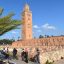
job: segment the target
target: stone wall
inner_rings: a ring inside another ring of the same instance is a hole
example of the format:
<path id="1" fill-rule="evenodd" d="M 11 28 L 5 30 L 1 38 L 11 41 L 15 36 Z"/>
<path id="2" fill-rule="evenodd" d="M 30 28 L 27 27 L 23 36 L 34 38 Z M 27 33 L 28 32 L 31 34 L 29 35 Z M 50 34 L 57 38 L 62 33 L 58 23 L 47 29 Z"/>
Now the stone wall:
<path id="1" fill-rule="evenodd" d="M 48 47 L 53 46 L 60 46 L 64 47 L 64 36 L 55 36 L 57 37 L 52 37 L 44 38 L 36 39 L 24 40 L 17 41 L 12 43 L 12 47 L 35 47 L 33 46 L 38 47 L 40 46 L 41 47 L 50 46 Z"/>
<path id="2" fill-rule="evenodd" d="M 56 61 L 61 59 L 61 57 L 64 57 L 64 49 L 59 50 L 53 51 L 41 53 L 40 56 L 40 63 L 42 64 L 46 64 L 44 63 L 48 60 L 51 62 Z"/>
<path id="3" fill-rule="evenodd" d="M 44 64 L 47 60 L 51 61 L 55 61 L 60 59 L 62 55 L 63 58 L 64 56 L 64 36 L 56 36 L 54 37 L 43 38 L 37 39 L 26 40 L 22 40 L 14 42 L 13 41 L 12 47 L 15 48 L 13 47 L 18 48 L 30 48 L 28 49 L 35 48 L 39 48 L 40 52 L 40 60 L 41 64 Z M 33 52 L 32 54 L 34 55 Z"/>

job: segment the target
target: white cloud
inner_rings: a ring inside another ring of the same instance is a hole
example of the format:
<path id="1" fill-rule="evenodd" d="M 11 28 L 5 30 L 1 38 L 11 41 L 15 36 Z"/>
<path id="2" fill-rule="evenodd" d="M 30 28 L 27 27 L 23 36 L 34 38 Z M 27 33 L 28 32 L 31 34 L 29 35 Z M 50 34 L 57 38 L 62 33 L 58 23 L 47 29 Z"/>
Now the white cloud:
<path id="1" fill-rule="evenodd" d="M 35 25 L 32 27 L 38 29 L 40 27 L 37 25 Z"/>
<path id="2" fill-rule="evenodd" d="M 16 34 L 18 32 L 13 31 L 10 33 Z"/>
<path id="3" fill-rule="evenodd" d="M 41 32 L 41 30 L 37 30 L 37 32 Z"/>
<path id="4" fill-rule="evenodd" d="M 55 30 L 57 28 L 54 26 L 50 25 L 47 23 L 41 26 L 45 29 L 51 30 Z"/>

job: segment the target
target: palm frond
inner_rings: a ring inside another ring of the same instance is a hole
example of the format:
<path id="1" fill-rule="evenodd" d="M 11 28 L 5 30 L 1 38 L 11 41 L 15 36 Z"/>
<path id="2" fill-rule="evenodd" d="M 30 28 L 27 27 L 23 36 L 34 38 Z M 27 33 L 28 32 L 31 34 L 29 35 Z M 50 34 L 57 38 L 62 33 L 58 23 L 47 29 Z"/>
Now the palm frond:
<path id="1" fill-rule="evenodd" d="M 1 16 L 4 10 L 3 8 L 0 8 L 0 16 Z"/>
<path id="2" fill-rule="evenodd" d="M 0 36 L 1 35 L 9 31 L 17 28 L 17 26 L 21 25 L 21 21 L 16 20 L 12 20 L 6 27 L 1 28 L 0 32 Z M 4 26 L 5 26 L 5 25 L 4 24 Z"/>
<path id="3" fill-rule="evenodd" d="M 0 17 L 0 30 L 0 35 L 2 35 L 7 32 L 9 32 L 9 31 L 17 28 L 17 26 L 21 25 L 21 21 L 19 20 L 12 20 L 12 16 L 14 16 L 14 13 L 9 13 L 9 14 L 3 17 Z M 2 15 L 4 9 L 2 8 L 0 8 L 0 16 Z"/>

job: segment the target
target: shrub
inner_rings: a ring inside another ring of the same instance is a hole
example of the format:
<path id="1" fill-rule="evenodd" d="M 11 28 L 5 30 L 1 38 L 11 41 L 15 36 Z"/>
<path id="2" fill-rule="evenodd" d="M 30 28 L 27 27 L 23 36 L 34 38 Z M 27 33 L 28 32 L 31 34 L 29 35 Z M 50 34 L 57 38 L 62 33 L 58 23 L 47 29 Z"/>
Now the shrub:
<path id="1" fill-rule="evenodd" d="M 49 62 L 48 59 L 45 64 L 53 64 L 53 62 Z"/>

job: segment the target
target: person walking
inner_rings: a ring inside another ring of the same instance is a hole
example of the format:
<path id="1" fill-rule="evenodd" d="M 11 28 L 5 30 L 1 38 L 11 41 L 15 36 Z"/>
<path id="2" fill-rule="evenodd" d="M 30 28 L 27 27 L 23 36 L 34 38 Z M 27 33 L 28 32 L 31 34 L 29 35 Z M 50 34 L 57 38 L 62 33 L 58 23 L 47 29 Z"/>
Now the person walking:
<path id="1" fill-rule="evenodd" d="M 21 53 L 21 58 L 23 62 L 24 60 L 24 55 L 25 53 L 23 48 L 23 51 Z"/>
<path id="2" fill-rule="evenodd" d="M 17 59 L 17 49 L 15 47 L 13 50 L 13 58 Z"/>
<path id="3" fill-rule="evenodd" d="M 23 50 L 22 54 L 21 52 L 22 61 L 26 62 L 27 64 L 28 62 L 28 51 L 27 50 Z"/>
<path id="4" fill-rule="evenodd" d="M 40 52 L 38 48 L 36 50 L 36 54 L 34 58 L 35 58 L 35 62 L 38 64 L 40 64 L 40 62 L 39 58 Z"/>

